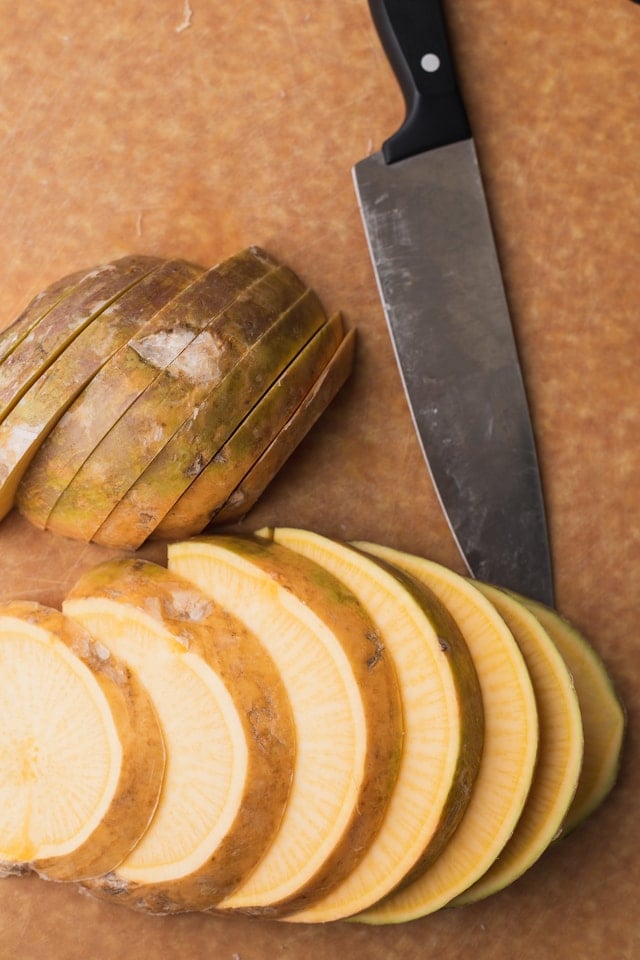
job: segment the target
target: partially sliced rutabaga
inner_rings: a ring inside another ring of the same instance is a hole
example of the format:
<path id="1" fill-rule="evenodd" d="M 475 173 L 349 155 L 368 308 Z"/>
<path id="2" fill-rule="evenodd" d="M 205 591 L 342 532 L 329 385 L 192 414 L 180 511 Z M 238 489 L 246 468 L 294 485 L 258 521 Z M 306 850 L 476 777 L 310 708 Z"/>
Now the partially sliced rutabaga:
<path id="1" fill-rule="evenodd" d="M 0 421 L 11 410 L 29 388 L 83 328 L 125 291 L 138 282 L 162 262 L 157 257 L 131 256 L 98 267 L 88 273 L 72 292 L 50 310 L 40 321 L 12 350 L 0 366 Z"/>
<path id="2" fill-rule="evenodd" d="M 207 465 L 198 474 L 151 534 L 152 539 L 177 539 L 197 535 L 208 525 L 233 491 L 264 451 L 275 434 L 282 429 L 327 366 L 343 339 L 343 327 L 341 315 L 335 313 L 316 333 L 289 365 Z"/>
<path id="3" fill-rule="evenodd" d="M 410 574 L 430 588 L 452 615 L 462 633 L 474 663 L 482 695 L 484 715 L 484 741 L 482 758 L 470 800 L 460 824 L 442 852 L 420 877 L 361 913 L 356 919 L 373 924 L 400 923 L 432 913 L 450 902 L 486 873 L 506 845 L 521 815 L 533 777 L 538 750 L 538 718 L 532 683 L 523 657 L 512 634 L 489 600 L 468 580 L 432 561 L 372 543 L 358 543 L 359 547 Z"/>
<path id="4" fill-rule="evenodd" d="M 88 274 L 95 275 L 95 269 L 83 269 L 68 275 L 54 282 L 35 296 L 16 319 L 7 327 L 0 332 L 0 364 L 11 352 L 48 313 L 55 306 L 72 292 L 85 278 Z"/>
<path id="5" fill-rule="evenodd" d="M 492 586 L 478 582 L 478 589 L 490 600 L 512 632 L 523 654 L 532 681 L 539 718 L 539 743 L 538 758 L 531 785 L 523 810 L 514 832 L 496 862 L 486 874 L 453 902 L 459 904 L 474 902 L 502 889 L 518 878 L 531 867 L 559 834 L 577 786 L 583 755 L 583 731 L 578 699 L 566 664 L 538 619 L 512 596 Z"/>
<path id="6" fill-rule="evenodd" d="M 120 500 L 93 536 L 94 542 L 118 548 L 138 549 L 198 473 L 211 461 L 222 445 L 260 399 L 276 378 L 327 320 L 322 305 L 313 291 L 307 290 L 283 311 L 254 342 L 250 342 L 231 370 L 218 381 L 214 379 L 213 388 L 196 403 L 191 416 L 186 419 Z"/>
<path id="7" fill-rule="evenodd" d="M 48 518 L 46 526 L 51 532 L 90 541 L 120 500 L 173 435 L 214 388 L 221 388 L 226 378 L 248 350 L 304 291 L 304 286 L 287 267 L 277 267 L 258 279 L 240 293 L 234 302 L 216 316 L 134 402 L 92 452 L 61 495 Z"/>
<path id="8" fill-rule="evenodd" d="M 83 625 L 102 644 L 128 663 L 150 692 L 162 726 L 168 757 L 163 793 L 148 832 L 115 872 L 87 884 L 93 893 L 151 913 L 167 913 L 210 908 L 231 892 L 259 861 L 277 831 L 289 793 L 295 756 L 295 733 L 287 695 L 275 665 L 257 639 L 241 623 L 181 577 L 145 560 L 123 560 L 104 563 L 82 577 L 63 603 L 65 612 Z"/>
<path id="9" fill-rule="evenodd" d="M 355 347 L 355 330 L 349 330 L 325 369 L 302 402 L 232 493 L 213 519 L 216 525 L 230 524 L 243 518 L 255 504 L 271 481 L 304 438 L 346 381 L 352 369 Z"/>
<path id="10" fill-rule="evenodd" d="M 305 530 L 280 528 L 258 532 L 321 565 L 354 593 L 370 615 L 396 668 L 403 706 L 404 742 L 398 777 L 379 832 L 350 874 L 321 900 L 286 919 L 301 922 L 323 922 L 346 917 L 367 908 L 423 870 L 440 853 L 453 834 L 469 802 L 481 756 L 483 739 L 482 704 L 476 671 L 464 641 L 452 618 L 432 593 L 414 579 L 353 548 Z"/>
<path id="11" fill-rule="evenodd" d="M 3 719 L 0 730 L 0 869 L 6 873 L 31 869 L 52 880 L 79 881 L 116 868 L 126 858 L 144 834 L 156 810 L 165 768 L 165 749 L 157 716 L 147 693 L 134 675 L 81 627 L 58 611 L 33 602 L 17 601 L 0 605 L 0 700 Z"/>
<path id="12" fill-rule="evenodd" d="M 94 449 L 134 402 L 179 355 L 211 319 L 228 306 L 247 285 L 273 268 L 274 263 L 258 248 L 248 248 L 208 270 L 194 268 L 192 282 L 138 331 L 137 335 L 118 351 L 94 377 L 59 421 L 36 455 L 18 490 L 17 504 L 21 512 L 37 527 L 44 528 L 56 502 Z"/>
<path id="13" fill-rule="evenodd" d="M 562 824 L 562 835 L 566 834 L 577 826 L 597 808 L 613 787 L 618 773 L 626 723 L 625 712 L 602 659 L 578 629 L 553 610 L 536 601 L 518 595 L 517 599 L 533 613 L 548 633 L 562 656 L 571 674 L 579 703 L 584 735 L 584 754 L 577 789 Z"/>
<path id="14" fill-rule="evenodd" d="M 154 314 L 188 282 L 194 268 L 184 261 L 175 260 L 162 263 L 133 287 L 126 291 L 84 328 L 48 368 L 45 376 L 39 377 L 0 424 L 0 520 L 13 506 L 17 487 L 35 454 L 52 428 L 82 389 L 108 360 Z"/>
<path id="15" fill-rule="evenodd" d="M 380 828 L 396 777 L 402 746 L 402 709 L 394 666 L 372 621 L 354 595 L 323 568 L 280 545 L 249 538 L 215 536 L 169 545 L 169 568 L 192 581 L 225 608 L 243 620 L 263 642 L 278 667 L 289 696 L 297 735 L 297 757 L 291 792 L 280 829 L 261 863 L 219 908 L 277 917 L 316 901 L 341 882 L 357 864 Z"/>

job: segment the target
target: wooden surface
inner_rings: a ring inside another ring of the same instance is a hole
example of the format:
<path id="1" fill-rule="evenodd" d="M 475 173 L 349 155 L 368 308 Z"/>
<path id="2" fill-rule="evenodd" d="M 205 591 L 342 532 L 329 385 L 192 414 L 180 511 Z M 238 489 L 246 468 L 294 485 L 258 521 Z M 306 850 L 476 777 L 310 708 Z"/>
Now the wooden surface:
<path id="1" fill-rule="evenodd" d="M 156 955 L 166 960 L 366 957 L 370 960 L 457 959 L 472 954 L 478 960 L 632 960 L 640 956 L 637 898 L 640 891 L 638 800 L 640 785 L 637 727 L 640 686 L 638 578 L 640 563 L 640 406 L 638 330 L 640 293 L 640 102 L 637 79 L 640 8 L 627 0 L 536 0 L 448 0 L 451 27 L 495 222 L 539 444 L 548 503 L 559 608 L 586 632 L 605 659 L 628 706 L 629 732 L 623 768 L 615 791 L 598 815 L 551 851 L 511 889 L 482 903 L 395 928 L 373 929 L 344 923 L 321 928 L 198 916 L 155 920 L 89 900 L 68 887 L 11 878 L 0 883 L 0 960 L 142 960 Z M 461 567 L 419 453 L 381 314 L 351 183 L 351 166 L 398 127 L 404 110 L 372 29 L 365 0 L 235 0 L 153 0 L 43 0 L 19 4 L 0 0 L 0 203 L 3 256 L 0 260 L 0 324 L 7 324 L 38 290 L 67 272 L 127 253 L 178 255 L 208 264 L 257 242 L 288 263 L 359 331 L 358 369 L 348 387 L 269 490 L 248 521 L 307 525 L 327 534 L 375 539 Z M 110 553 L 38 533 L 13 513 L 0 527 L 1 596 L 57 603 L 80 572 Z M 153 547 L 143 555 L 162 559 L 163 548 Z"/>

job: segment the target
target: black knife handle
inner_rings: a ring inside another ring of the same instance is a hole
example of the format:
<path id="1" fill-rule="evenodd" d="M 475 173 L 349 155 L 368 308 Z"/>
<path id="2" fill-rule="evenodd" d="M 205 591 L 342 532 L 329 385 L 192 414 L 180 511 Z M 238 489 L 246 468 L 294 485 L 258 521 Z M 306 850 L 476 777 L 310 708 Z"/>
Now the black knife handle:
<path id="1" fill-rule="evenodd" d="M 369 0 L 371 15 L 383 47 L 396 76 L 405 100 L 406 116 L 400 129 L 383 144 L 382 150 L 385 161 L 389 163 L 432 149 L 470 138 L 471 132 L 465 108 L 459 91 L 442 8 L 439 0 Z"/>

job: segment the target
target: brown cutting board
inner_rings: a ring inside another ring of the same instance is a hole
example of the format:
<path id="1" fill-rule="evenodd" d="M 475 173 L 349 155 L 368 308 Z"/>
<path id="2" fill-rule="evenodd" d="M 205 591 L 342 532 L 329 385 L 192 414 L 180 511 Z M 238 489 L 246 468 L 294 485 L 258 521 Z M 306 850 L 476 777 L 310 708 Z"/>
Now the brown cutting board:
<path id="1" fill-rule="evenodd" d="M 213 957 L 223 960 L 322 960 L 341 955 L 381 960 L 458 959 L 472 953 L 479 960 L 632 960 L 640 956 L 638 827 L 639 761 L 636 728 L 640 686 L 638 587 L 640 566 L 640 405 L 638 329 L 640 294 L 640 99 L 637 80 L 640 8 L 627 0 L 536 0 L 448 0 L 451 26 L 494 218 L 539 444 L 549 511 L 559 608 L 582 628 L 603 655 L 628 706 L 630 735 L 618 787 L 597 816 L 546 854 L 513 888 L 472 907 L 453 909 L 401 927 L 378 929 L 344 923 L 319 927 L 198 916 L 152 919 L 92 900 L 69 887 L 18 879 L 0 881 L 0 960 L 196 960 Z M 340 537 L 374 539 L 462 568 L 421 459 L 379 306 L 351 183 L 350 168 L 400 125 L 403 105 L 371 27 L 366 0 L 235 0 L 153 0 L 53 0 L 16 4 L 0 3 L 0 176 L 1 192 L 0 325 L 6 325 L 42 286 L 75 269 L 131 252 L 183 256 L 209 265 L 251 243 L 259 243 L 295 268 L 359 333 L 357 368 L 350 384 L 283 470 L 245 525 L 298 524 Z M 81 571 L 111 553 L 39 533 L 13 513 L 0 527 L 1 597 L 58 602 Z M 144 555 L 162 560 L 163 547 L 145 548 Z"/>

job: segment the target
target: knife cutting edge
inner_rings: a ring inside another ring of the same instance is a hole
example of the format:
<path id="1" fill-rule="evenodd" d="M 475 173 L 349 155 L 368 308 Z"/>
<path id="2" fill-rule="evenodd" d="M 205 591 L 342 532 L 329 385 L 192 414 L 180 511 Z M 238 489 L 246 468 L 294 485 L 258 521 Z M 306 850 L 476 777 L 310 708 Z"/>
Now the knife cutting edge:
<path id="1" fill-rule="evenodd" d="M 472 576 L 514 590 L 553 606 L 552 570 L 540 474 L 525 390 L 471 129 L 457 83 L 443 12 L 438 0 L 369 0 L 371 15 L 407 104 L 403 126 L 383 144 L 381 151 L 357 163 L 352 174 L 383 306 L 416 430 L 435 488 L 456 541 Z"/>

